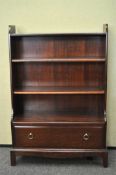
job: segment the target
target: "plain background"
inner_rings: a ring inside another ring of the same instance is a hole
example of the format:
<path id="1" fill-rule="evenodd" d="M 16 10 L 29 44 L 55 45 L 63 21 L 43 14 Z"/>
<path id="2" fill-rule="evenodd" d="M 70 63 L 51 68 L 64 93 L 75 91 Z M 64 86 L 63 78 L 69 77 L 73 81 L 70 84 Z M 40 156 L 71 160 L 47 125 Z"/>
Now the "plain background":
<path id="1" fill-rule="evenodd" d="M 11 127 L 10 129 L 11 112 L 10 85 L 9 55 L 8 46 L 8 25 L 16 25 L 17 33 L 62 33 L 69 32 L 67 33 L 80 32 L 103 32 L 103 23 L 108 23 L 109 27 L 109 36 L 108 71 L 108 87 L 107 110 L 108 125 L 107 136 L 107 146 L 116 146 L 116 115 L 115 117 L 116 111 L 116 0 L 18 0 L 0 0 L 0 62 L 0 144 L 11 144 Z"/>

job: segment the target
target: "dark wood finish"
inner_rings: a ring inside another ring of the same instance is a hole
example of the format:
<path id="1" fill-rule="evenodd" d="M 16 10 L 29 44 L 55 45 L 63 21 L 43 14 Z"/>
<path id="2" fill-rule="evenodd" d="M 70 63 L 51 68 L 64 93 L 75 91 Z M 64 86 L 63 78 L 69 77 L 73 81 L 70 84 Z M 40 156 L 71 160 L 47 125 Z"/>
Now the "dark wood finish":
<path id="1" fill-rule="evenodd" d="M 103 166 L 106 168 L 108 165 L 108 153 L 106 149 L 78 149 L 50 149 L 46 148 L 48 149 L 36 148 L 34 149 L 30 148 L 26 149 L 28 148 L 15 148 L 11 151 L 16 153 L 14 154 L 17 156 L 36 156 L 54 158 L 73 158 L 78 156 L 79 157 L 87 156 L 85 157 L 95 156 L 100 156 L 98 157 L 102 158 L 103 162 Z"/>
<path id="2" fill-rule="evenodd" d="M 85 58 L 87 57 L 82 57 L 80 58 L 54 58 L 56 59 L 50 58 L 43 58 L 45 59 L 39 58 L 40 59 L 35 58 L 23 59 L 12 59 L 12 62 L 16 63 L 23 62 L 105 62 L 105 58 L 101 58 L 91 57 L 93 58 L 89 57 Z"/>
<path id="3" fill-rule="evenodd" d="M 108 166 L 108 152 L 104 152 L 106 153 L 102 155 L 103 163 L 103 165 L 106 169 Z"/>
<path id="4" fill-rule="evenodd" d="M 11 166 L 15 166 L 16 164 L 16 156 L 14 151 L 11 151 L 10 154 L 11 162 Z"/>
<path id="5" fill-rule="evenodd" d="M 72 87 L 72 94 L 74 89 L 75 88 L 79 88 L 85 90 L 91 88 L 91 92 L 93 88 L 100 89 L 104 90 L 105 81 L 104 80 L 105 73 L 104 68 L 104 63 L 92 63 L 64 63 L 38 63 L 32 62 L 34 63 L 29 63 L 25 63 L 13 64 L 13 74 L 14 90 L 20 88 L 18 89 L 24 88 L 28 89 L 34 88 L 38 89 L 42 87 L 42 88 L 53 87 L 53 92 L 56 86 L 57 90 L 58 89 L 57 87 L 67 87 L 67 89 L 71 87 Z"/>
<path id="6" fill-rule="evenodd" d="M 43 94 L 45 95 L 31 94 L 20 94 L 14 94 L 14 115 L 21 114 L 30 113 L 34 114 L 45 113 L 56 113 L 63 112 L 67 114 L 68 113 L 72 114 L 75 113 L 80 116 L 81 115 L 88 115 L 88 117 L 91 116 L 104 116 L 104 94 L 77 94 L 79 95 L 72 94 L 74 95 L 68 94 L 58 94 L 54 95 L 48 94 L 50 95 Z"/>
<path id="7" fill-rule="evenodd" d="M 67 126 L 66 127 L 60 126 L 35 126 L 34 127 L 28 126 L 13 126 L 15 127 L 14 130 L 15 132 L 14 137 L 14 146 L 17 147 L 28 147 L 48 148 L 65 148 L 84 149 L 96 149 L 105 148 L 105 144 L 104 143 L 105 137 L 104 126 L 90 125 L 92 126 L 86 125 L 81 125 L 79 126 L 71 126 L 73 127 Z"/>
<path id="8" fill-rule="evenodd" d="M 105 24 L 103 33 L 97 33 L 51 34 L 15 34 L 15 26 L 10 26 L 9 44 L 11 71 L 11 91 L 12 99 L 13 117 L 11 122 L 12 130 L 12 136 L 13 148 L 11 151 L 11 165 L 16 165 L 16 156 L 23 155 L 36 155 L 46 157 L 68 157 L 85 156 L 89 157 L 94 156 L 98 156 L 102 158 L 104 167 L 108 167 L 108 155 L 106 147 L 106 104 L 107 82 L 107 56 L 108 28 Z"/>
<path id="9" fill-rule="evenodd" d="M 95 124 L 98 125 L 102 124 L 103 126 L 105 123 L 105 118 L 102 116 L 98 115 L 92 115 L 88 114 L 82 115 L 77 114 L 77 112 L 71 112 L 67 111 L 69 112 L 56 112 L 52 113 L 44 112 L 35 114 L 35 112 L 33 113 L 29 113 L 22 115 L 16 115 L 12 122 L 13 125 L 22 126 L 32 126 L 30 125 L 37 126 L 53 126 L 70 125 L 77 126 L 84 124 L 82 123 L 91 125 Z"/>
<path id="10" fill-rule="evenodd" d="M 104 58 L 105 56 L 105 35 L 83 35 L 77 36 L 76 34 L 74 35 L 65 35 L 59 36 L 61 35 L 57 35 L 33 36 L 21 36 L 15 37 L 17 36 L 11 36 L 12 40 L 11 43 L 13 46 L 11 50 L 11 57 L 14 59 L 18 58 L 22 59 L 34 58 L 43 58 L 43 59 L 47 57 L 48 58 L 59 58 L 82 57 L 89 57 Z"/>

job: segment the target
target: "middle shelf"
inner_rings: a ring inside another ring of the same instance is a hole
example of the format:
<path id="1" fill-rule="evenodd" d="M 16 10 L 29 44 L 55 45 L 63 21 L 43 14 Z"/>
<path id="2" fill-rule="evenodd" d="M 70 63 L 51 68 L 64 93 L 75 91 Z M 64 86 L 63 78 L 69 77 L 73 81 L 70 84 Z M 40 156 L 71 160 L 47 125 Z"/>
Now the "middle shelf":
<path id="1" fill-rule="evenodd" d="M 32 112 L 34 113 L 17 114 L 13 120 L 13 124 L 20 125 L 27 125 L 25 124 L 32 125 L 45 125 L 52 124 L 50 125 L 57 124 L 75 124 L 84 124 L 82 123 L 91 124 L 101 124 L 105 123 L 105 119 L 106 120 L 102 114 L 102 116 L 98 115 L 88 115 L 90 114 L 82 115 L 75 112 L 71 112 L 67 111 L 68 112 L 54 112 L 50 113 L 48 112 L 38 113 Z"/>
<path id="2" fill-rule="evenodd" d="M 67 62 L 72 63 L 70 62 L 74 63 L 73 62 L 75 63 L 78 62 L 76 63 L 81 62 L 88 62 L 86 63 L 91 62 L 105 62 L 106 60 L 106 58 L 104 57 L 93 57 L 87 56 L 89 57 L 81 57 L 69 58 L 71 57 L 67 58 L 69 57 L 61 58 L 18 58 L 12 59 L 12 62 L 15 63 L 24 63 L 28 62 L 26 63 L 30 62 L 28 63 L 33 62 L 31 63 L 35 62 L 38 63 L 38 62 L 42 63 L 41 62 L 45 63 L 49 62 L 47 63 L 53 63 L 57 62 L 62 63 L 60 62 L 69 63 Z"/>
<path id="3" fill-rule="evenodd" d="M 25 87 L 23 88 L 18 88 L 13 91 L 14 94 L 104 94 L 105 92 L 103 88 L 95 87 L 86 87 L 88 88 L 84 87 L 86 88 L 82 87 L 81 88 L 77 87 Z"/>

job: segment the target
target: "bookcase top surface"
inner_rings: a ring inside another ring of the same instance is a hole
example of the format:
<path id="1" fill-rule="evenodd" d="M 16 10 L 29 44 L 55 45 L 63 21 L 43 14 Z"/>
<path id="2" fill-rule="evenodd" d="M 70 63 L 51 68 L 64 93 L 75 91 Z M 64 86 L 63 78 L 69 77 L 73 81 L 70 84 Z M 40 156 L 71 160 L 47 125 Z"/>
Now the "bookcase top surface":
<path id="1" fill-rule="evenodd" d="M 14 36 L 19 37 L 26 37 L 41 36 L 100 36 L 98 35 L 103 36 L 107 35 L 106 34 L 105 32 L 100 32 L 98 33 L 26 33 L 18 34 L 14 33 L 9 35 L 12 37 L 16 37 Z"/>

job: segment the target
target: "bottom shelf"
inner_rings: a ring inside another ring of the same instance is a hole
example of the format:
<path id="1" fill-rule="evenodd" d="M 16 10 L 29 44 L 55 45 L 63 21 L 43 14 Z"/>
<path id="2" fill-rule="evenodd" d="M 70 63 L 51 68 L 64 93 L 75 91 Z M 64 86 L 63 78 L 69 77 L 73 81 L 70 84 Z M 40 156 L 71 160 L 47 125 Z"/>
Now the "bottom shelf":
<path id="1" fill-rule="evenodd" d="M 90 115 L 80 115 L 76 113 L 67 112 L 65 113 L 59 112 L 53 113 L 49 113 L 45 112 L 47 113 L 41 113 L 37 114 L 31 113 L 22 114 L 14 116 L 13 120 L 13 124 L 20 125 L 26 124 L 30 125 L 34 124 L 32 125 L 39 125 L 37 124 L 41 125 L 64 124 L 80 124 L 84 123 L 89 124 L 104 124 L 106 119 L 105 120 L 104 116 Z"/>

